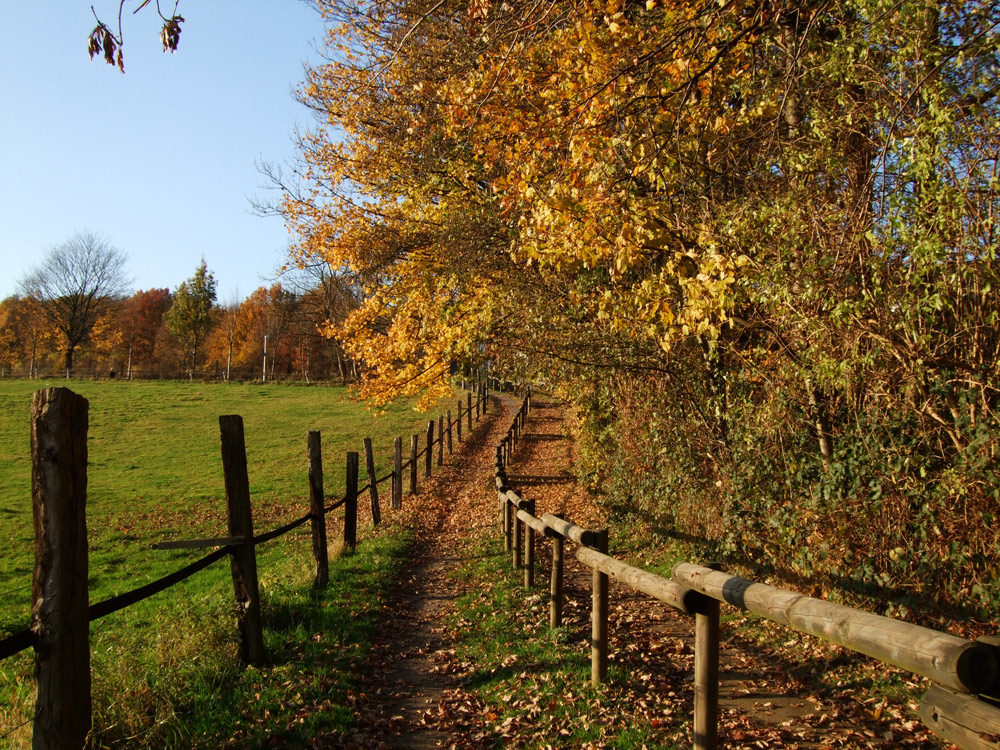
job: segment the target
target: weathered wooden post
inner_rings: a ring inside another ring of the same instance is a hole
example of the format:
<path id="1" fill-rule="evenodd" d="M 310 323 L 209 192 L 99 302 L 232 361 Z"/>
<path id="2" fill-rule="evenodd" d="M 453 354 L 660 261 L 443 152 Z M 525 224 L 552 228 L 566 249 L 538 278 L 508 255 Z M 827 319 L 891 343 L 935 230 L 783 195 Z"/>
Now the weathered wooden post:
<path id="1" fill-rule="evenodd" d="M 89 401 L 66 388 L 51 388 L 34 392 L 31 411 L 32 492 L 36 553 L 32 587 L 32 629 L 35 639 L 35 670 L 37 690 L 33 730 L 33 749 L 38 750 L 83 749 L 91 726 L 91 692 L 89 638 L 88 556 L 86 516 Z"/>
<path id="2" fill-rule="evenodd" d="M 473 429 L 472 413 L 473 409 L 472 402 L 472 394 L 470 391 L 467 395 L 467 425 L 470 435 Z"/>
<path id="3" fill-rule="evenodd" d="M 244 541 L 232 547 L 230 557 L 237 611 L 241 662 L 250 665 L 264 664 L 265 658 L 262 630 L 259 589 L 249 488 L 243 424 L 242 416 L 236 415 L 224 415 L 219 417 L 223 464 L 228 512 L 228 529 L 231 537 L 242 537 Z"/>
<path id="4" fill-rule="evenodd" d="M 514 543 L 514 532 L 516 517 L 516 507 L 510 502 L 505 493 L 504 506 L 504 523 L 505 545 L 505 551 L 509 552 L 513 549 Z"/>
<path id="5" fill-rule="evenodd" d="M 366 469 L 369 480 L 369 490 L 373 525 L 376 526 L 380 524 L 381 518 L 373 450 L 372 438 L 366 437 L 363 442 L 366 460 Z"/>
<path id="6" fill-rule="evenodd" d="M 325 513 L 324 508 L 324 493 L 320 431 L 308 431 L 308 440 L 310 505 L 313 553 L 315 562 L 315 576 L 314 585 L 318 587 L 326 586 L 329 581 L 329 571 Z"/>
<path id="7" fill-rule="evenodd" d="M 433 448 L 434 444 L 433 438 L 434 432 L 434 421 L 432 418 L 428 423 L 426 434 L 425 461 L 425 477 L 432 477 Z"/>
<path id="8" fill-rule="evenodd" d="M 359 464 L 359 452 L 347 452 L 346 472 L 345 513 L 343 535 L 344 549 L 352 551 L 356 548 L 357 538 L 357 507 Z"/>
<path id="9" fill-rule="evenodd" d="M 392 507 L 397 509 L 402 507 L 402 437 L 396 437 L 394 443 L 394 462 L 392 492 Z"/>
<path id="10" fill-rule="evenodd" d="M 552 559 L 550 585 L 550 600 L 549 604 L 550 628 L 556 628 L 562 625 L 563 579 L 564 537 L 557 533 L 552 539 Z M 564 517 L 559 514 L 553 514 L 560 518 Z"/>
<path id="11" fill-rule="evenodd" d="M 451 455 L 453 454 L 452 427 L 452 422 L 450 409 L 447 413 L 447 444 L 448 454 Z"/>
<path id="12" fill-rule="evenodd" d="M 411 436 L 410 478 L 409 479 L 409 494 L 413 495 L 417 493 L 418 483 L 417 485 L 418 462 L 418 446 L 419 436 L 415 434 Z"/>
<path id="13" fill-rule="evenodd" d="M 444 449 L 444 416 L 440 415 L 438 419 L 438 440 L 437 463 L 439 467 L 443 465 Z"/>
<path id="14" fill-rule="evenodd" d="M 512 537 L 512 562 L 515 572 L 519 571 L 522 566 L 522 535 L 521 522 L 517 515 L 518 507 L 512 503 L 508 503 L 511 507 Z"/>
<path id="15" fill-rule="evenodd" d="M 477 391 L 477 396 L 475 405 L 476 415 L 476 420 L 478 421 L 480 417 L 480 409 L 482 389 L 480 387 Z"/>
<path id="16" fill-rule="evenodd" d="M 699 594 L 695 611 L 694 715 L 694 738 L 693 747 L 697 750 L 716 750 L 718 743 L 719 658 L 720 634 L 720 604 L 718 600 Z M 721 569 L 721 564 L 708 562 L 705 567 L 715 570 Z"/>
<path id="17" fill-rule="evenodd" d="M 527 523 L 523 524 L 525 537 L 524 572 L 524 577 L 523 582 L 524 588 L 531 589 L 534 585 L 534 529 Z M 535 508 L 535 500 L 527 500 L 524 504 L 524 510 L 534 516 Z"/>
<path id="18" fill-rule="evenodd" d="M 592 668 L 591 681 L 594 686 L 599 685 L 606 679 L 608 666 L 608 575 L 594 569 L 592 579 Z M 608 529 L 598 532 L 593 548 L 604 554 L 608 554 Z"/>

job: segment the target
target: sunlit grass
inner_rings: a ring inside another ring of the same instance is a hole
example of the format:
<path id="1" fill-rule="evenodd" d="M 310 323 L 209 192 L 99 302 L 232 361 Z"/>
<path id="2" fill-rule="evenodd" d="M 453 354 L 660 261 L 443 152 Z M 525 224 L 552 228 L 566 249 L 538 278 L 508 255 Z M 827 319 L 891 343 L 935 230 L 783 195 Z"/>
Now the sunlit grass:
<path id="1" fill-rule="evenodd" d="M 344 731 L 352 718 L 345 699 L 383 606 L 383 598 L 411 542 L 411 532 L 383 509 L 387 521 L 377 532 L 362 521 L 356 553 L 338 556 L 339 512 L 330 513 L 331 581 L 329 588 L 314 590 L 309 525 L 258 548 L 268 666 L 248 669 L 238 668 L 232 583 L 226 559 L 151 599 L 94 622 L 91 631 L 95 747 L 219 747 L 230 741 L 242 747 L 262 747 L 279 740 L 296 745 L 318 732 Z M 72 381 L 67 385 L 90 400 L 88 523 L 92 603 L 164 575 L 205 551 L 151 551 L 153 540 L 226 535 L 225 506 L 217 416 L 236 413 L 244 418 L 252 500 L 258 533 L 308 511 L 306 435 L 309 429 L 322 430 L 326 495 L 341 496 L 346 450 L 362 451 L 362 437 L 373 437 L 380 476 L 390 471 L 392 438 L 422 431 L 427 417 L 400 403 L 377 418 L 364 406 L 349 402 L 345 389 L 323 387 Z M 27 626 L 33 553 L 28 416 L 32 391 L 67 382 L 0 381 L 0 542 L 0 636 Z M 0 662 L 0 749 L 29 747 L 33 696 L 31 651 Z M 368 482 L 362 459 L 361 484 Z"/>

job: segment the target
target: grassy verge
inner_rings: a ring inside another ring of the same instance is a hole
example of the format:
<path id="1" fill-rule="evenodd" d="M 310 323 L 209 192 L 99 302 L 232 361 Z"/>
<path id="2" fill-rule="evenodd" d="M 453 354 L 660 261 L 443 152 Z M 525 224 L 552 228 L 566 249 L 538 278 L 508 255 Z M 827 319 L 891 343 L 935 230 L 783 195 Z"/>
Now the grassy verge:
<path id="1" fill-rule="evenodd" d="M 590 686 L 590 643 L 589 598 L 567 596 L 563 627 L 549 630 L 547 597 L 538 591 L 526 592 L 511 571 L 508 558 L 495 534 L 473 541 L 465 556 L 469 561 L 457 575 L 475 581 L 474 590 L 457 600 L 454 626 L 458 640 L 457 656 L 461 662 L 476 664 L 474 671 L 465 678 L 463 686 L 487 706 L 484 717 L 494 747 L 543 747 L 674 748 L 688 745 L 686 714 L 634 703 L 635 693 L 649 689 L 640 674 L 612 665 L 608 683 L 596 689 Z"/>
<path id="2" fill-rule="evenodd" d="M 384 510 L 389 519 L 377 532 L 361 524 L 358 552 L 332 561 L 331 586 L 320 591 L 312 589 L 311 541 L 307 525 L 258 549 L 268 666 L 257 669 L 237 669 L 232 584 L 225 559 L 156 597 L 91 624 L 95 747 L 304 747 L 315 734 L 342 732 L 350 724 L 354 667 L 367 651 L 385 596 L 413 539 L 405 524 Z M 363 436 L 374 438 L 380 476 L 390 470 L 392 438 L 420 431 L 425 418 L 403 403 L 377 418 L 364 407 L 348 402 L 344 389 L 292 386 L 72 382 L 67 385 L 90 399 L 88 531 L 90 550 L 90 598 L 94 602 L 171 572 L 202 552 L 151 552 L 148 544 L 159 539 L 224 535 L 226 529 L 217 415 L 236 412 L 244 417 L 255 528 L 262 532 L 307 511 L 306 431 L 319 428 L 323 433 L 327 495 L 342 494 L 344 452 L 360 449 Z M 0 384 L 0 540 L 6 545 L 0 560 L 0 635 L 27 625 L 32 561 L 28 411 L 32 391 L 55 383 L 9 381 Z M 0 662 L 0 748 L 29 748 L 33 703 L 32 656 L 30 651 Z M 334 520 L 329 538 L 340 535 Z"/>

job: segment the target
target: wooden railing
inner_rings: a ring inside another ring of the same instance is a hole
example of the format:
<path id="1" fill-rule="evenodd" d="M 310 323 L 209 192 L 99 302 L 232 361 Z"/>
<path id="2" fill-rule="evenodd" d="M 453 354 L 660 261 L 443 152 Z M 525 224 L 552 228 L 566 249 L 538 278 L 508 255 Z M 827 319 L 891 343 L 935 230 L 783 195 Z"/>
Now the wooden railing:
<path id="1" fill-rule="evenodd" d="M 392 507 L 402 507 L 404 471 L 409 470 L 409 493 L 417 493 L 419 458 L 424 457 L 424 476 L 431 477 L 435 444 L 438 465 L 443 465 L 445 445 L 453 453 L 452 429 L 461 443 L 463 416 L 470 436 L 475 421 L 485 414 L 489 395 L 484 383 L 473 383 L 474 390 L 458 401 L 455 420 L 450 412 L 428 422 L 424 447 L 419 450 L 419 435 L 412 435 L 410 460 L 402 461 L 402 437 L 394 439 L 393 470 L 382 477 L 376 477 L 372 439 L 363 438 L 368 484 L 359 488 L 359 452 L 347 452 L 344 496 L 332 502 L 324 493 L 320 431 L 310 431 L 307 437 L 309 513 L 263 534 L 254 533 L 242 416 L 219 416 L 228 517 L 228 536 L 211 539 L 167 541 L 152 545 L 156 549 L 217 548 L 205 556 L 153 582 L 101 602 L 89 603 L 86 516 L 88 400 L 63 387 L 36 391 L 31 408 L 33 488 L 36 546 L 31 627 L 0 639 L 0 660 L 34 647 L 37 694 L 33 730 L 34 750 L 73 750 L 84 747 L 91 723 L 89 623 L 162 592 L 226 557 L 231 558 L 239 638 L 239 656 L 242 664 L 262 664 L 265 660 L 257 568 L 256 548 L 311 522 L 316 586 L 325 586 L 329 580 L 326 515 L 343 506 L 343 546 L 349 550 L 357 545 L 357 502 L 362 493 L 369 493 L 373 525 L 381 523 L 379 485 L 391 480 Z"/>
<path id="2" fill-rule="evenodd" d="M 575 557 L 593 571 L 591 680 L 596 686 L 606 679 L 608 655 L 608 578 L 613 577 L 623 584 L 695 618 L 694 747 L 700 750 L 714 750 L 718 745 L 719 658 L 720 604 L 727 604 L 930 679 L 935 683 L 925 694 L 920 705 L 920 717 L 929 728 L 944 739 L 970 749 L 1000 748 L 1000 638 L 971 640 L 730 575 L 712 566 L 678 563 L 669 578 L 630 565 L 609 555 L 607 530 L 590 531 L 548 512 L 536 517 L 535 504 L 510 488 L 506 472 L 523 434 L 532 403 L 529 389 L 507 433 L 497 446 L 495 476 L 501 530 L 514 567 L 528 588 L 534 584 L 535 536 L 551 540 L 550 627 L 559 627 L 561 620 L 564 543 L 568 540 L 578 545 Z"/>

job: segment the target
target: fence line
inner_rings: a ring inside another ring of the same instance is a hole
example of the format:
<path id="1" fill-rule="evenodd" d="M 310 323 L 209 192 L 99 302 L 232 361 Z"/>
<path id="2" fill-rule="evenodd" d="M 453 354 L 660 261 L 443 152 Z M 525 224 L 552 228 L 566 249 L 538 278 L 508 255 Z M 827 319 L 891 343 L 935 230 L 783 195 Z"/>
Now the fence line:
<path id="1" fill-rule="evenodd" d="M 417 492 L 416 463 L 418 435 L 412 436 L 413 456 L 405 465 L 401 460 L 402 437 L 394 440 L 393 471 L 377 478 L 371 438 L 363 438 L 368 484 L 358 487 L 359 452 L 347 452 L 346 495 L 329 504 L 324 496 L 320 433 L 310 430 L 308 438 L 310 512 L 263 534 L 254 534 L 242 418 L 236 415 L 219 417 L 229 522 L 229 537 L 153 544 L 161 549 L 218 547 L 214 551 L 150 583 L 94 604 L 88 603 L 87 580 L 88 570 L 85 511 L 89 402 L 66 388 L 51 388 L 36 392 L 32 405 L 33 504 L 36 521 L 36 566 L 32 626 L 0 639 L 0 660 L 32 647 L 36 648 L 35 675 L 38 687 L 33 730 L 33 747 L 37 750 L 84 748 L 91 723 L 89 622 L 142 601 L 173 586 L 228 556 L 231 561 L 237 608 L 241 663 L 257 664 L 265 660 L 257 578 L 256 546 L 276 539 L 311 521 L 317 587 L 329 582 L 325 516 L 344 506 L 344 548 L 353 549 L 357 541 L 357 500 L 360 493 L 370 492 L 373 526 L 381 521 L 377 485 L 392 479 L 393 508 L 402 506 L 403 468 L 412 465 L 410 494 Z M 433 448 L 438 445 L 438 466 L 442 465 L 445 442 L 452 454 L 452 428 L 467 416 L 471 432 L 473 406 L 485 416 L 489 393 L 484 381 L 475 383 L 475 402 L 469 392 L 465 410 L 460 399 L 456 419 L 439 417 L 436 440 L 429 425 L 427 443 L 420 454 L 428 457 L 425 476 L 430 477 Z"/>
<path id="2" fill-rule="evenodd" d="M 1000 694 L 1000 637 L 972 641 L 935 630 L 733 576 L 719 570 L 717 565 L 676 564 L 669 578 L 630 565 L 607 554 L 607 530 L 590 531 L 548 512 L 537 518 L 532 500 L 526 500 L 509 487 L 507 469 L 522 435 L 531 406 L 531 393 L 528 388 L 511 425 L 496 447 L 495 480 L 499 509 L 499 523 L 515 572 L 523 572 L 525 588 L 533 586 L 535 534 L 552 541 L 549 627 L 559 627 L 561 620 L 564 541 L 577 543 L 576 559 L 593 571 L 591 623 L 592 627 L 591 682 L 596 685 L 606 680 L 608 651 L 608 576 L 695 619 L 695 641 L 693 746 L 698 750 L 715 750 L 718 746 L 720 604 L 727 604 L 930 679 L 935 683 L 922 697 L 919 716 L 930 729 L 944 739 L 968 750 L 1000 747 L 1000 710 L 995 703 Z"/>

